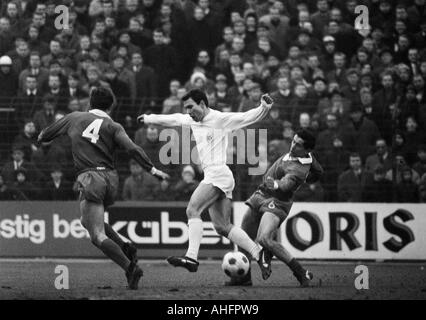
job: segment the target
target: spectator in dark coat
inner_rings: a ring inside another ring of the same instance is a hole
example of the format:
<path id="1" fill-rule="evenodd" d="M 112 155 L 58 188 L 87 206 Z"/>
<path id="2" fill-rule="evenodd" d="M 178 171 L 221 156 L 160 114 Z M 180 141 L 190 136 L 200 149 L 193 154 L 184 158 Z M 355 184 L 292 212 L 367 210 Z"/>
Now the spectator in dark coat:
<path id="1" fill-rule="evenodd" d="M 23 126 L 26 120 L 33 117 L 35 112 L 40 110 L 42 106 L 42 95 L 41 91 L 37 87 L 37 81 L 35 76 L 31 75 L 26 75 L 26 89 L 19 92 L 14 102 L 15 114 L 15 119 L 16 123 L 19 127 Z"/>
<path id="2" fill-rule="evenodd" d="M 175 196 L 175 200 L 180 201 L 189 201 L 190 197 L 197 187 L 199 183 L 199 181 L 195 180 L 195 170 L 189 165 L 188 165 L 183 168 L 181 178 L 176 184 L 173 188 L 173 189 Z"/>
<path id="3" fill-rule="evenodd" d="M 20 149 L 22 149 L 24 153 L 24 159 L 27 161 L 31 161 L 32 156 L 33 152 L 37 151 L 37 142 L 36 129 L 33 120 L 28 120 L 25 124 L 23 129 L 21 133 L 14 138 L 13 145 Z"/>
<path id="4" fill-rule="evenodd" d="M 21 147 L 17 146 L 13 146 L 12 157 L 13 161 L 7 162 L 3 167 L 1 173 L 3 177 L 5 182 L 8 184 L 15 183 L 16 173 L 20 168 L 25 169 L 27 181 L 34 183 L 38 183 L 41 179 L 42 175 L 39 170 L 35 167 L 33 163 L 24 159 L 24 153 Z"/>
<path id="5" fill-rule="evenodd" d="M 123 187 L 122 196 L 123 200 L 140 201 L 145 200 L 143 201 L 155 200 L 157 196 L 160 191 L 160 185 L 158 180 L 144 170 L 142 168 L 135 160 L 131 160 L 129 165 L 131 174 L 125 180 Z"/>
<path id="6" fill-rule="evenodd" d="M 339 201 L 346 202 L 362 202 L 362 196 L 367 189 L 371 186 L 373 179 L 373 175 L 365 170 L 363 169 L 360 155 L 356 153 L 350 154 L 349 166 L 350 164 L 350 169 L 347 170 L 340 175 L 338 181 L 338 185 Z"/>
<path id="7" fill-rule="evenodd" d="M 419 198 L 418 197 L 418 187 L 412 180 L 412 170 L 410 167 L 406 166 L 402 169 L 402 181 L 397 184 L 397 192 L 396 190 L 397 197 L 396 201 L 403 203 L 414 203 L 418 202 Z"/>
<path id="8" fill-rule="evenodd" d="M 419 175 L 421 178 L 426 172 L 426 145 L 424 144 L 422 144 L 417 147 L 417 152 L 418 160 L 415 164 L 414 162 L 413 168 Z"/>
<path id="9" fill-rule="evenodd" d="M 0 173 L 0 201 L 8 201 L 13 200 L 13 193 L 10 189 L 6 184 L 4 180 L 2 175 Z"/>
<path id="10" fill-rule="evenodd" d="M 170 81 L 174 76 L 176 72 L 177 62 L 175 49 L 171 46 L 164 43 L 164 32 L 160 29 L 156 29 L 153 33 L 154 44 L 145 50 L 145 63 L 149 66 L 155 70 L 157 77 L 157 82 L 158 94 L 160 98 L 166 97 L 168 93 L 168 89 Z"/>
<path id="11" fill-rule="evenodd" d="M 339 175 L 340 176 L 348 166 L 350 153 L 344 146 L 342 140 L 337 136 L 332 139 L 332 148 L 325 152 L 324 154 L 318 155 L 318 159 L 319 159 L 324 169 L 324 172 L 322 180 L 322 184 L 325 190 L 325 200 L 334 202 L 338 200 L 338 191 L 337 187 Z"/>
<path id="12" fill-rule="evenodd" d="M 392 183 L 385 178 L 386 170 L 382 164 L 378 164 L 373 171 L 374 175 L 372 183 L 365 189 L 362 197 L 362 201 L 368 202 L 387 203 L 392 202 L 393 194 Z"/>
<path id="13" fill-rule="evenodd" d="M 11 188 L 13 195 L 13 199 L 16 201 L 27 201 L 38 200 L 39 193 L 36 186 L 27 180 L 27 173 L 25 169 L 21 168 L 15 172 L 15 179 L 11 186 Z"/>
<path id="14" fill-rule="evenodd" d="M 406 140 L 406 145 L 407 149 L 406 160 L 408 165 L 412 165 L 416 161 L 417 155 L 417 146 L 425 142 L 426 141 L 426 137 L 423 130 L 418 125 L 417 121 L 413 116 L 409 116 L 406 120 L 405 127 L 406 129 L 404 133 Z"/>
<path id="15" fill-rule="evenodd" d="M 51 179 L 46 183 L 46 200 L 63 201 L 74 200 L 77 198 L 73 192 L 72 188 L 72 184 L 68 181 L 64 179 L 62 170 L 60 166 L 53 166 L 50 175 Z"/>
<path id="16" fill-rule="evenodd" d="M 139 53 L 133 53 L 131 59 L 131 71 L 135 74 L 136 90 L 136 108 L 140 114 L 147 107 L 154 107 L 156 104 L 156 98 L 158 97 L 157 84 L 157 79 L 156 74 L 153 68 L 144 65 L 142 55 Z"/>
<path id="17" fill-rule="evenodd" d="M 369 155 L 366 160 L 365 165 L 365 169 L 370 172 L 373 172 L 376 167 L 380 164 L 385 168 L 383 169 L 387 171 L 392 168 L 393 161 L 392 156 L 389 152 L 388 149 L 386 142 L 384 139 L 378 139 L 376 142 L 376 153 Z"/>
<path id="18" fill-rule="evenodd" d="M 350 121 L 341 129 L 344 133 L 344 144 L 350 147 L 350 150 L 356 152 L 360 153 L 362 159 L 366 159 L 367 156 L 373 153 L 375 149 L 375 145 L 376 141 L 380 138 L 380 134 L 378 129 L 375 123 L 371 121 L 364 117 L 361 109 L 359 105 L 352 105 L 350 112 Z"/>
<path id="19" fill-rule="evenodd" d="M 33 119 L 37 132 L 39 132 L 51 124 L 55 121 L 55 116 L 57 115 L 56 104 L 56 100 L 54 96 L 47 94 L 43 99 L 43 109 L 36 112 Z"/>
<path id="20" fill-rule="evenodd" d="M 16 96 L 19 87 L 18 76 L 15 72 L 12 67 L 12 59 L 8 56 L 2 56 L 0 59 L 0 101 L 3 106 L 9 107 L 12 101 L 12 98 Z"/>

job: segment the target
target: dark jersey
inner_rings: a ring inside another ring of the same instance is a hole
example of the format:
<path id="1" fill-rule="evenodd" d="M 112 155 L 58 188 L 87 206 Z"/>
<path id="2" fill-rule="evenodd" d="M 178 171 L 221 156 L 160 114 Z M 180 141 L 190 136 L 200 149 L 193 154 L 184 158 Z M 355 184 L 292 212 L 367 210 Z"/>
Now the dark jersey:
<path id="1" fill-rule="evenodd" d="M 293 158 L 286 154 L 278 159 L 269 169 L 263 178 L 263 182 L 258 188 L 265 194 L 284 202 L 291 202 L 295 191 L 306 181 L 310 182 L 310 180 L 319 179 L 323 172 L 322 168 L 316 159 L 311 154 L 309 158 Z M 265 182 L 267 177 L 271 177 L 275 180 L 279 180 L 279 188 L 276 190 L 267 189 Z"/>
<path id="2" fill-rule="evenodd" d="M 54 123 L 42 131 L 39 137 L 39 142 L 48 142 L 61 135 L 67 134 L 70 138 L 72 143 L 72 151 L 74 162 L 77 172 L 89 170 L 103 170 L 107 169 L 111 170 L 115 169 L 114 162 L 114 153 L 117 148 L 124 148 L 145 170 L 150 171 L 153 165 L 143 150 L 130 139 L 121 125 L 113 121 L 105 112 L 96 109 L 89 112 L 74 112 L 67 115 Z"/>

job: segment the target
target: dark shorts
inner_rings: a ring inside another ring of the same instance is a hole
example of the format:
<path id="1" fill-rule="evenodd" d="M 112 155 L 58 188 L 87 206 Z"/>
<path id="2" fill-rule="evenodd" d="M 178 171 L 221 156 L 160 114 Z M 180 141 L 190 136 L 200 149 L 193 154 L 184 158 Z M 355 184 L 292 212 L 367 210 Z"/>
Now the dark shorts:
<path id="1" fill-rule="evenodd" d="M 265 212 L 270 212 L 277 216 L 280 220 L 280 224 L 286 219 L 290 211 L 292 204 L 291 202 L 284 202 L 280 201 L 273 197 L 266 195 L 261 191 L 257 189 L 252 195 L 245 203 L 253 210 L 255 215 L 259 215 L 259 219 Z"/>
<path id="2" fill-rule="evenodd" d="M 85 200 L 97 203 L 102 204 L 106 207 L 113 204 L 117 195 L 118 189 L 119 180 L 117 172 L 114 170 L 103 170 L 105 171 L 88 170 L 78 175 L 77 180 L 78 185 L 78 189 L 80 193 L 79 197 L 80 201 Z"/>

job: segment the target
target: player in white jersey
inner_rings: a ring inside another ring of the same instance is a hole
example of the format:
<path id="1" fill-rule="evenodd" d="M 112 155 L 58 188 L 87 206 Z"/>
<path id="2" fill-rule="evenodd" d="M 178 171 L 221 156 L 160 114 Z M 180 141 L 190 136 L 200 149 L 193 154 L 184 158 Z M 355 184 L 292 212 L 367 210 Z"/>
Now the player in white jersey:
<path id="1" fill-rule="evenodd" d="M 267 95 L 262 96 L 260 106 L 246 112 L 233 112 L 225 113 L 209 108 L 207 98 L 204 92 L 197 90 L 192 90 L 183 97 L 184 108 L 189 113 L 185 114 L 155 115 L 142 115 L 138 117 L 138 121 L 148 124 L 155 124 L 165 126 L 189 126 L 192 130 L 196 142 L 202 168 L 204 172 L 204 178 L 192 195 L 186 211 L 188 219 L 189 245 L 185 256 L 177 257 L 170 257 L 166 260 L 174 266 L 184 267 L 191 272 L 196 272 L 198 268 L 198 253 L 203 231 L 201 214 L 204 210 L 208 209 L 215 230 L 221 235 L 227 238 L 250 254 L 258 263 L 263 254 L 262 248 L 256 243 L 239 227 L 232 225 L 230 221 L 232 192 L 234 188 L 234 179 L 231 171 L 226 164 L 226 151 L 228 144 L 228 136 L 232 131 L 246 127 L 263 119 L 267 114 L 274 101 Z M 264 279 L 269 277 L 270 271 L 259 264 Z"/>

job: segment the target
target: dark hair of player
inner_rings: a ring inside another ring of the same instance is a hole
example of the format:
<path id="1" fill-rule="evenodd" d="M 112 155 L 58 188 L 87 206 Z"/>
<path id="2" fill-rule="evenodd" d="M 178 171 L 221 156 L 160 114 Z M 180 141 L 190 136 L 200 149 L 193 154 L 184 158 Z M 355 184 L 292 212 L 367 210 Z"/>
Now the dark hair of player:
<path id="1" fill-rule="evenodd" d="M 206 94 L 202 91 L 198 89 L 194 89 L 190 91 L 182 97 L 182 101 L 186 101 L 186 100 L 190 99 L 194 100 L 195 103 L 200 104 L 201 101 L 203 101 L 207 108 L 208 106 L 208 100 Z"/>
<path id="2" fill-rule="evenodd" d="M 102 87 L 96 87 L 94 88 L 93 88 L 90 94 L 90 108 L 93 109 L 99 109 L 104 111 L 112 108 L 115 103 L 115 98 L 113 93 L 110 89 Z"/>
<path id="3" fill-rule="evenodd" d="M 304 148 L 308 150 L 312 150 L 315 148 L 316 140 L 315 136 L 309 130 L 303 129 L 299 129 L 296 133 L 300 138 L 304 140 Z"/>

